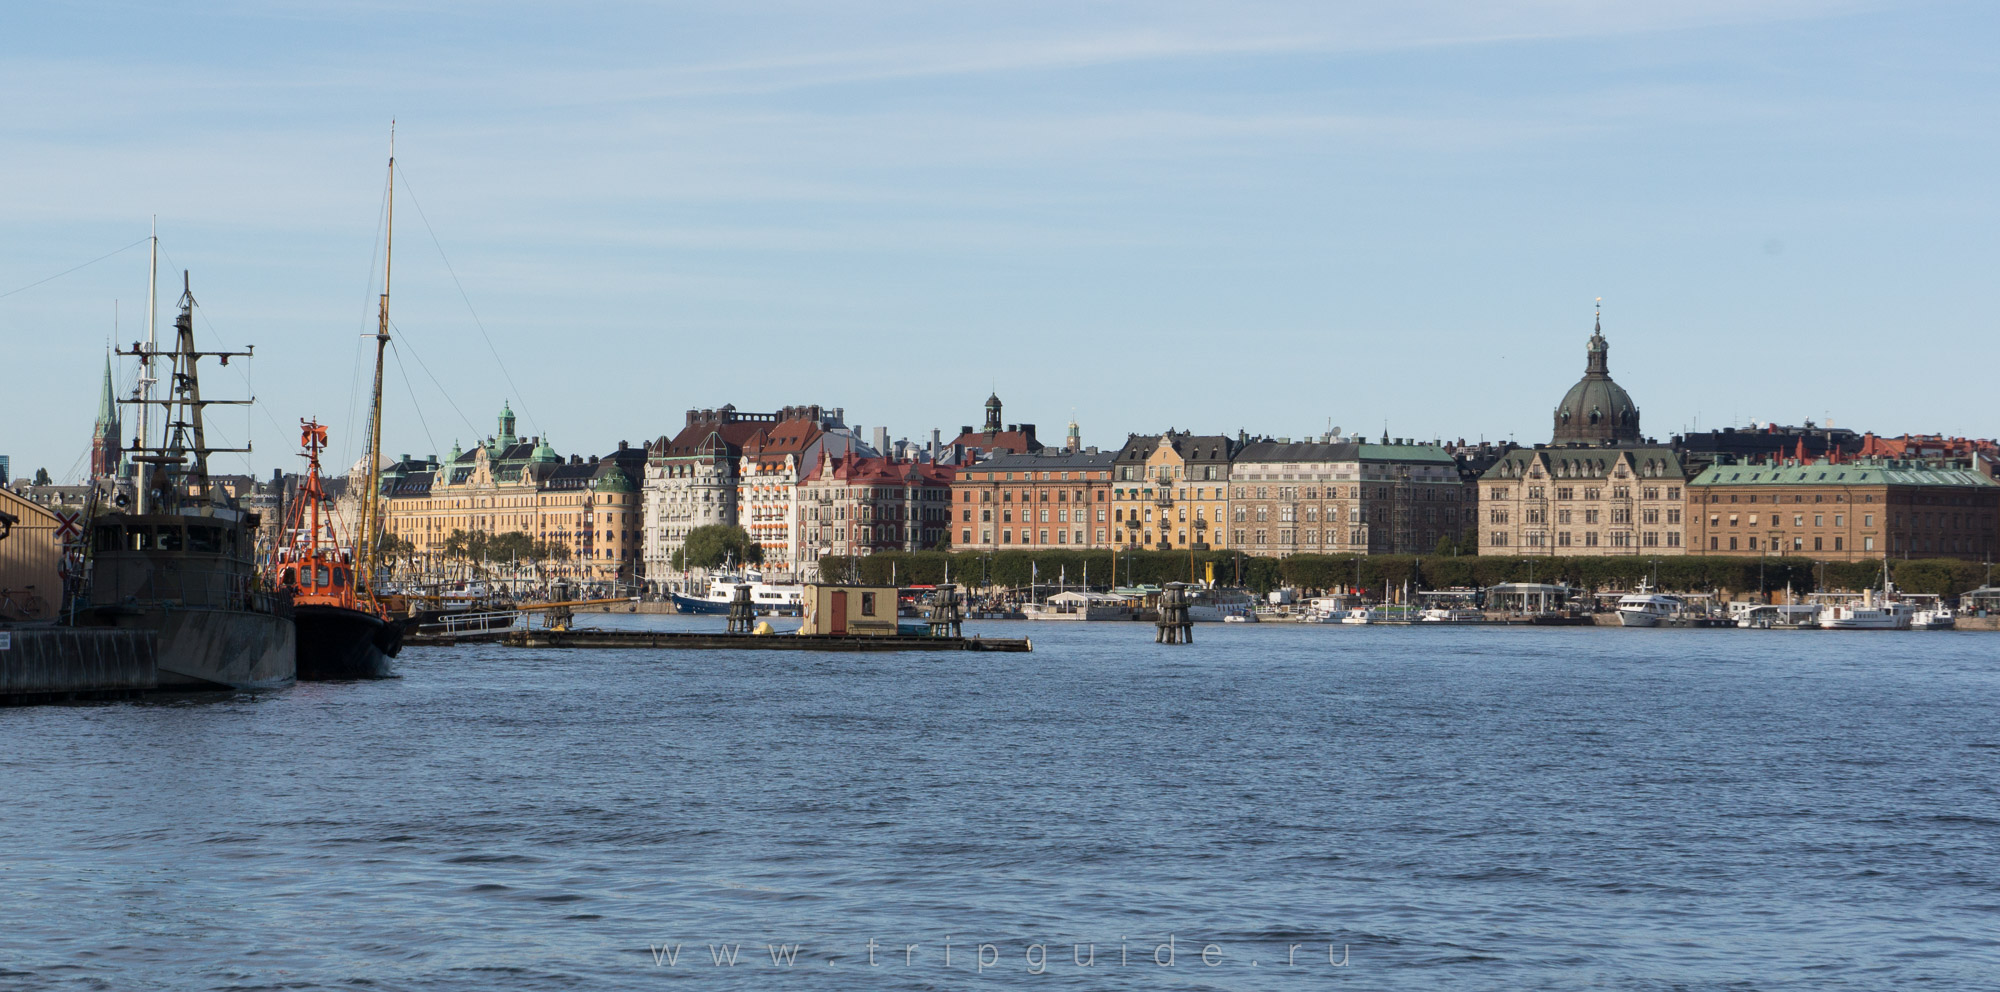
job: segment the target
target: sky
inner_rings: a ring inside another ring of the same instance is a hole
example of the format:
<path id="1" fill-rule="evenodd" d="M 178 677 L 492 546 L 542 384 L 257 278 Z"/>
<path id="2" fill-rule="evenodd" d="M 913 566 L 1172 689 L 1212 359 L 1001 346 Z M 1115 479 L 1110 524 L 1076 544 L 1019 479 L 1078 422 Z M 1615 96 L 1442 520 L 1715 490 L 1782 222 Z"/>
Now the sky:
<path id="1" fill-rule="evenodd" d="M 480 3 L 324 1 L 174 5 L 76 2 L 10 8 L 0 46 L 0 446 L 16 474 L 82 475 L 107 344 L 143 337 L 149 223 L 159 224 L 162 335 L 188 269 L 204 347 L 255 345 L 255 360 L 206 371 L 205 393 L 258 398 L 250 409 L 211 408 L 214 443 L 252 441 L 250 456 L 218 456 L 214 471 L 295 469 L 298 420 L 329 423 L 341 458 L 361 456 L 392 119 L 398 172 L 384 450 L 437 455 L 491 433 L 503 400 L 561 452 L 589 455 L 678 431 L 689 407 L 843 406 L 849 422 L 914 438 L 979 422 L 989 390 L 1050 439 L 1074 416 L 1088 445 L 1171 428 L 1295 437 L 1338 428 L 1399 437 L 1546 441 L 1552 406 L 1579 375 L 1598 297 L 1614 375 L 1639 402 L 1647 434 L 1804 419 L 1884 433 L 2000 434 L 1984 373 L 2000 356 L 1992 325 L 2000 8 L 1976 2 L 1409 0 L 1397 3 L 970 2 Z"/>

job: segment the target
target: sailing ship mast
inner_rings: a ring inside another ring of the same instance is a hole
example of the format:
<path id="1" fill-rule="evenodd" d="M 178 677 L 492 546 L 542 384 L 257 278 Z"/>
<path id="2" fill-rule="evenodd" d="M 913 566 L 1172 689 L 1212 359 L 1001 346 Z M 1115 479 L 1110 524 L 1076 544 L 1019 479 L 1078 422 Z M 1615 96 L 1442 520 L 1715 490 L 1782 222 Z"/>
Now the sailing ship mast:
<path id="1" fill-rule="evenodd" d="M 150 438 L 150 410 L 152 398 L 152 387 L 157 380 L 153 374 L 151 354 L 156 350 L 157 270 L 158 255 L 157 222 L 155 217 L 150 237 L 149 286 L 147 312 L 147 334 L 145 346 L 145 356 L 140 359 L 138 429 L 137 447 L 143 449 Z M 146 512 L 149 479 L 148 464 L 144 462 L 135 462 L 134 511 L 141 514 Z"/>
<path id="2" fill-rule="evenodd" d="M 143 434 L 130 450 L 133 463 L 152 467 L 165 481 L 148 480 L 146 490 L 158 490 L 161 504 L 154 512 L 174 513 L 186 505 L 186 497 L 193 497 L 200 515 L 216 515 L 217 508 L 232 501 L 217 499 L 208 473 L 208 456 L 217 453 L 250 453 L 248 441 L 242 448 L 216 448 L 207 446 L 202 415 L 208 405 L 250 405 L 255 399 L 231 400 L 205 399 L 201 396 L 197 365 L 201 358 L 216 358 L 226 365 L 229 358 L 254 356 L 253 346 L 241 352 L 197 350 L 195 344 L 191 313 L 196 305 L 184 270 L 184 291 L 180 298 L 174 351 L 161 357 L 150 346 L 116 353 L 137 357 L 149 366 L 156 356 L 170 359 L 169 387 L 165 399 L 140 398 L 121 402 L 140 403 L 142 410 L 154 404 L 163 407 L 161 446 L 154 448 Z"/>
<path id="3" fill-rule="evenodd" d="M 390 340 L 389 323 L 393 241 L 394 125 L 392 120 L 388 177 L 383 291 L 381 295 L 370 422 L 371 437 L 367 450 L 367 486 L 364 497 L 362 526 L 357 537 L 357 558 L 362 566 L 357 576 L 358 591 L 366 598 L 373 599 L 377 563 L 377 533 L 381 526 L 380 485 L 381 418 L 385 351 Z"/>

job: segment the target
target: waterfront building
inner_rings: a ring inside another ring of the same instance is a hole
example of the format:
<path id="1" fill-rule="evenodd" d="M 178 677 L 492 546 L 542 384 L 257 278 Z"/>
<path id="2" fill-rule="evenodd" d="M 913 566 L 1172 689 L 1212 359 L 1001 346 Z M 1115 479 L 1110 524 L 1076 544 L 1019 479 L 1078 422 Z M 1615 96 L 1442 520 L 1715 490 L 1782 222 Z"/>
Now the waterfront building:
<path id="1" fill-rule="evenodd" d="M 1480 475 L 1476 507 L 1479 553 L 1493 555 L 1666 555 L 1686 553 L 1684 491 L 1689 476 L 1677 450 L 1641 437 L 1638 407 L 1608 373 L 1608 344 L 1602 333 L 1601 314 L 1586 347 L 1586 374 L 1565 393 L 1555 409 L 1552 443 L 1508 452 Z"/>
<path id="2" fill-rule="evenodd" d="M 837 411 L 824 411 L 817 406 L 781 410 L 779 420 L 745 440 L 739 460 L 736 481 L 739 523 L 762 548 L 765 569 L 789 578 L 801 577 L 809 566 L 816 569 L 817 557 L 809 557 L 799 528 L 799 483 L 823 453 L 839 456 L 875 455 L 840 418 Z"/>
<path id="3" fill-rule="evenodd" d="M 411 543 L 418 555 L 440 554 L 453 532 L 497 534 L 522 532 L 561 551 L 577 569 L 579 577 L 600 581 L 629 581 L 636 577 L 640 543 L 637 478 L 645 454 L 621 441 L 618 452 L 604 458 L 561 457 L 544 438 L 516 436 L 512 410 L 503 405 L 498 433 L 465 452 L 456 445 L 447 460 L 392 463 L 384 481 L 384 525 L 387 533 Z"/>
<path id="4" fill-rule="evenodd" d="M 919 461 L 857 455 L 837 456 L 824 450 L 800 485 L 797 527 L 804 545 L 805 573 L 816 574 L 818 558 L 828 555 L 857 556 L 883 551 L 915 551 L 932 549 L 948 542 L 954 469 Z"/>
<path id="5" fill-rule="evenodd" d="M 779 419 L 783 412 L 766 414 L 739 412 L 732 404 L 713 409 L 687 410 L 684 429 L 671 438 L 663 436 L 646 446 L 643 488 L 643 554 L 647 572 L 655 586 L 671 569 L 672 556 L 683 546 L 688 532 L 703 526 L 737 524 L 737 471 L 745 443 Z"/>
<path id="6" fill-rule="evenodd" d="M 999 454 L 1032 454 L 1041 452 L 1045 446 L 1036 439 L 1036 426 L 1032 424 L 1003 424 L 1002 402 L 996 393 L 989 396 L 985 404 L 985 419 L 982 428 L 976 432 L 971 426 L 962 426 L 960 435 L 951 442 L 960 464 L 968 464 L 986 455 Z"/>
<path id="7" fill-rule="evenodd" d="M 1113 470 L 1117 453 L 1089 450 L 997 455 L 959 468 L 952 485 L 951 506 L 955 550 L 997 550 L 1013 548 L 1109 548 L 1117 537 L 1109 512 Z"/>
<path id="8" fill-rule="evenodd" d="M 1685 553 L 1684 494 L 1688 479 L 1675 452 L 1669 447 L 1657 445 L 1623 445 L 1615 447 L 1541 446 L 1508 452 L 1480 477 L 1478 511 L 1479 553 L 1493 555 L 1605 556 L 1614 555 L 1671 555 Z"/>
<path id="9" fill-rule="evenodd" d="M 1759 462 L 1714 464 L 1688 483 L 1689 539 L 1698 553 L 1741 556 L 1792 555 L 1839 561 L 1923 557 L 1991 561 L 1998 551 L 1995 526 L 2000 526 L 2000 483 L 1965 462 L 1870 458 L 1823 461 L 1788 459 Z"/>
<path id="10" fill-rule="evenodd" d="M 1457 459 L 1440 444 L 1385 437 L 1380 445 L 1331 435 L 1314 441 L 1260 440 L 1243 445 L 1230 467 L 1229 545 L 1251 555 L 1280 556 L 1298 553 L 1378 554 L 1430 554 L 1444 539 L 1456 540 L 1468 526 L 1466 489 Z"/>
<path id="11" fill-rule="evenodd" d="M 1114 458 L 1112 489 L 1112 544 L 1125 549 L 1192 550 L 1224 549 L 1232 546 L 1225 522 L 1232 460 L 1247 438 L 1234 439 L 1219 435 L 1202 436 L 1171 431 L 1157 436 L 1132 435 Z"/>

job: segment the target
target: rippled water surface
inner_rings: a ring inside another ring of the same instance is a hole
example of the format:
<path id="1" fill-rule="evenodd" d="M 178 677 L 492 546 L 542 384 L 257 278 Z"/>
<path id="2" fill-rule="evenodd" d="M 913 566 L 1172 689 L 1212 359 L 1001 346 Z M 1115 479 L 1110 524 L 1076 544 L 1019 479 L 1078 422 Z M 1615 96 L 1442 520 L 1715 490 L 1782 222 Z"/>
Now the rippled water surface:
<path id="1" fill-rule="evenodd" d="M 787 652 L 527 651 L 493 647 L 406 650 L 400 680 L 220 699 L 0 709 L 0 989 L 380 989 L 1568 988 L 1659 989 L 1995 988 L 2000 971 L 2000 635 L 1940 632 L 1865 634 L 1674 630 L 1202 626 L 1192 648 L 1157 647 L 1139 625 L 969 624 L 989 636 L 1034 636 L 1033 654 L 828 655 Z M 618 618 L 625 623 L 716 626 L 719 618 Z"/>

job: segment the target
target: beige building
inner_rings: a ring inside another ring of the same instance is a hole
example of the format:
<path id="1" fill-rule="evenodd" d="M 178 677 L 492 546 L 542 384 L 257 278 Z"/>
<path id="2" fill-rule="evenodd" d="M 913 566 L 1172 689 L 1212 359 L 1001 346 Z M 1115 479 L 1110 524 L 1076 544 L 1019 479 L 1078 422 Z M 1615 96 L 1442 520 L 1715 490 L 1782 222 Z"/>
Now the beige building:
<path id="1" fill-rule="evenodd" d="M 1259 441 L 1243 445 L 1231 467 L 1227 525 L 1229 545 L 1252 555 L 1280 556 L 1298 553 L 1374 554 L 1429 554 L 1446 538 L 1454 539 L 1473 523 L 1468 518 L 1470 502 L 1454 456 L 1437 445 L 1395 439 L 1394 443 L 1370 444 L 1342 437 L 1311 442 Z"/>
<path id="2" fill-rule="evenodd" d="M 1539 447 L 1509 452 L 1479 479 L 1479 553 L 1495 555 L 1668 555 L 1685 553 L 1684 492 L 1688 480 L 1673 449 L 1662 446 L 1602 447 Z"/>

